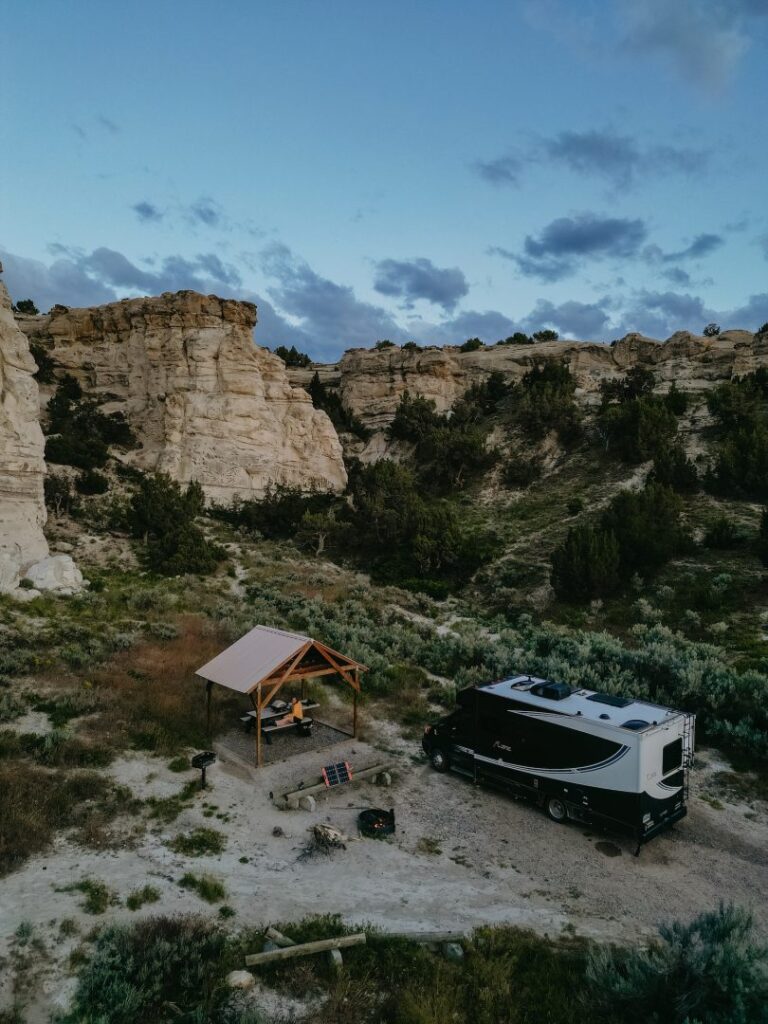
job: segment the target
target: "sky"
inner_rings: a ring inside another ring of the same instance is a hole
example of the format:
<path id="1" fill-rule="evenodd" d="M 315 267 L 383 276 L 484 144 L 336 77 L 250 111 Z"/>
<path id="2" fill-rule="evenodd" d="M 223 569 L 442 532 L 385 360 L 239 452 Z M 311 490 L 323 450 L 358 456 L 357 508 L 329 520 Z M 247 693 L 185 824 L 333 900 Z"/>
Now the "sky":
<path id="1" fill-rule="evenodd" d="M 32 298 L 43 311 L 55 303 L 78 306 L 186 288 L 254 301 L 260 308 L 255 340 L 270 347 L 293 344 L 320 360 L 381 339 L 452 345 L 477 335 L 489 344 L 514 332 L 553 328 L 564 337 L 608 341 L 634 330 L 662 339 L 679 329 L 699 331 L 709 322 L 755 330 L 768 320 L 768 0 L 388 0 L 244 0 L 106 3 L 101 0 L 4 0 L 0 130 L 0 257 L 13 299 Z"/>

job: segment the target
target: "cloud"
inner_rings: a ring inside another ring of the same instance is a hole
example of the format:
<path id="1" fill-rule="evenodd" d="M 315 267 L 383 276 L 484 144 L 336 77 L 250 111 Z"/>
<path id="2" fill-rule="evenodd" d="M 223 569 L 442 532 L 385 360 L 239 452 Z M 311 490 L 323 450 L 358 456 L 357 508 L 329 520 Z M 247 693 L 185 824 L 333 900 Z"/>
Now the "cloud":
<path id="1" fill-rule="evenodd" d="M 131 208 L 135 213 L 138 219 L 143 223 L 159 222 L 163 219 L 164 213 L 158 206 L 146 200 L 142 200 L 132 205 Z"/>
<path id="2" fill-rule="evenodd" d="M 562 335 L 567 335 L 580 339 L 595 339 L 603 336 L 610 319 L 609 315 L 600 303 L 585 303 L 573 300 L 563 302 L 557 305 L 549 301 L 540 299 L 532 311 L 523 320 L 524 330 L 531 332 L 547 327 L 553 327 Z"/>
<path id="3" fill-rule="evenodd" d="M 49 264 L 2 252 L 6 283 L 13 297 L 32 297 L 40 309 L 46 310 L 56 303 L 73 306 L 96 305 L 138 293 L 154 295 L 164 292 L 188 289 L 227 296 L 242 295 L 242 281 L 236 268 L 222 263 L 215 254 L 204 253 L 190 259 L 177 255 L 171 255 L 161 260 L 157 270 L 144 270 L 118 251 L 107 247 L 100 247 L 90 252 L 55 245 L 52 252 L 58 257 Z"/>
<path id="4" fill-rule="evenodd" d="M 218 203 L 210 197 L 203 196 L 188 206 L 187 211 L 187 217 L 191 222 L 203 225 L 207 227 L 219 227 L 224 225 L 225 218 L 222 210 Z"/>
<path id="5" fill-rule="evenodd" d="M 489 183 L 495 186 L 515 186 L 519 185 L 524 162 L 522 158 L 511 154 L 486 161 L 478 160 L 472 165 L 477 174 Z"/>
<path id="6" fill-rule="evenodd" d="M 657 55 L 667 62 L 686 79 L 713 91 L 721 90 L 747 49 L 752 35 L 751 18 L 768 15 L 768 6 L 761 0 L 674 0 L 624 0 L 622 10 L 625 19 L 624 48 L 634 53 Z"/>
<path id="7" fill-rule="evenodd" d="M 121 130 L 119 126 L 111 119 L 102 114 L 99 114 L 96 119 L 98 125 L 103 129 L 111 134 L 118 134 Z"/>
<path id="8" fill-rule="evenodd" d="M 634 293 L 625 304 L 621 317 L 620 334 L 632 329 L 659 338 L 666 338 L 676 331 L 689 330 L 698 334 L 708 322 L 717 322 L 725 329 L 742 329 L 755 331 L 768 320 L 768 292 L 753 294 L 742 305 L 731 308 L 717 309 L 708 306 L 701 297 L 687 292 L 683 293 L 670 291 L 659 292 L 642 289 Z"/>
<path id="9" fill-rule="evenodd" d="M 723 245 L 724 241 L 722 237 L 716 234 L 710 233 L 703 233 L 696 236 L 690 244 L 684 249 L 676 253 L 672 253 L 665 255 L 664 260 L 669 261 L 684 259 L 697 259 L 702 258 L 710 254 Z"/>
<path id="10" fill-rule="evenodd" d="M 406 309 L 411 309 L 417 300 L 422 299 L 439 306 L 449 312 L 453 311 L 460 300 L 469 293 L 469 287 L 465 276 L 459 268 L 438 268 L 427 258 L 415 258 L 411 260 L 400 261 L 392 259 L 385 259 L 377 262 L 374 289 L 382 295 L 402 299 Z"/>
<path id="11" fill-rule="evenodd" d="M 736 68 L 757 34 L 759 20 L 768 14 L 766 0 L 618 0 L 614 3 L 574 3 L 570 0 L 526 0 L 523 11 L 534 26 L 555 36 L 561 44 L 591 64 L 608 62 L 612 57 L 621 61 L 620 74 L 627 74 L 626 55 L 656 57 L 665 62 L 687 82 L 714 92 L 721 90 Z"/>
<path id="12" fill-rule="evenodd" d="M 692 282 L 689 273 L 680 268 L 668 268 L 662 272 L 661 276 L 673 284 L 679 286 L 686 287 L 690 286 Z"/>
<path id="13" fill-rule="evenodd" d="M 384 308 L 358 300 L 351 287 L 338 284 L 317 274 L 306 262 L 295 256 L 287 246 L 276 242 L 262 251 L 262 270 L 277 283 L 268 291 L 278 307 L 287 314 L 298 319 L 302 328 L 313 340 L 315 349 L 337 352 L 348 347 L 367 346 L 384 337 L 396 342 L 406 340 L 405 332 Z"/>
<path id="14" fill-rule="evenodd" d="M 575 216 L 558 218 L 545 227 L 538 238 L 529 235 L 525 238 L 522 254 L 494 246 L 490 251 L 514 262 L 522 274 L 548 282 L 556 281 L 571 275 L 577 270 L 581 261 L 607 259 L 632 258 L 638 255 L 647 234 L 647 229 L 642 219 L 611 218 L 587 212 Z"/>
<path id="15" fill-rule="evenodd" d="M 511 152 L 489 161 L 476 161 L 473 165 L 476 172 L 490 184 L 516 186 L 520 184 L 525 167 L 537 164 L 559 165 L 579 175 L 605 178 L 614 188 L 627 189 L 640 177 L 663 176 L 680 173 L 689 175 L 704 169 L 710 159 L 710 152 L 704 149 L 663 144 L 641 144 L 636 138 L 607 129 L 580 131 L 566 130 L 555 135 L 534 140 L 526 149 L 515 153 Z"/>
<path id="16" fill-rule="evenodd" d="M 692 240 L 689 245 L 680 250 L 672 252 L 665 252 L 657 245 L 647 245 L 641 253 L 645 261 L 650 264 L 662 264 L 675 263 L 687 260 L 699 260 L 709 255 L 724 245 L 724 240 L 722 236 L 711 233 L 701 233 Z M 683 283 L 683 274 L 690 281 L 686 272 L 681 270 L 675 271 L 666 270 L 663 274 L 671 280 L 677 277 L 677 283 Z"/>
<path id="17" fill-rule="evenodd" d="M 541 143 L 548 160 L 563 164 L 578 174 L 602 176 L 618 187 L 629 187 L 639 172 L 659 176 L 676 173 L 690 174 L 703 168 L 710 157 L 706 150 L 668 145 L 654 145 L 642 146 L 630 136 L 620 135 L 610 130 L 594 130 L 585 132 L 565 131 Z"/>
<path id="18" fill-rule="evenodd" d="M 118 297 L 112 288 L 95 279 L 69 259 L 56 259 L 50 264 L 16 255 L 1 249 L 0 254 L 4 268 L 4 281 L 13 299 L 32 298 L 41 311 L 46 311 L 57 303 L 76 306 L 98 305 L 113 300 Z"/>
<path id="19" fill-rule="evenodd" d="M 114 121 L 103 114 L 98 114 L 87 119 L 88 128 L 81 122 L 72 122 L 69 126 L 82 141 L 87 141 L 90 136 L 90 131 L 94 129 L 113 135 L 118 134 L 121 130 L 120 126 Z"/>
<path id="20" fill-rule="evenodd" d="M 419 321 L 411 321 L 409 325 L 409 336 L 424 344 L 439 345 L 454 345 L 462 343 L 470 337 L 478 337 L 487 343 L 493 343 L 498 340 L 509 336 L 516 330 L 520 330 L 520 325 L 499 311 L 465 311 L 455 317 L 438 324 L 426 323 Z"/>

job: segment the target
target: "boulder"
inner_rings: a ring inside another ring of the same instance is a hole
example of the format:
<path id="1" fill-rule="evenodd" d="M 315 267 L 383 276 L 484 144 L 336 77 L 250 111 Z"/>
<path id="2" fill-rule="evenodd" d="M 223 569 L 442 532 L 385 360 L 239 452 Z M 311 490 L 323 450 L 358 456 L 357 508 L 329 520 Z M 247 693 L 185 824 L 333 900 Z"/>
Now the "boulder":
<path id="1" fill-rule="evenodd" d="M 83 588 L 83 576 L 69 555 L 60 554 L 46 557 L 41 560 L 30 565 L 25 571 L 24 578 L 30 581 L 35 589 L 39 591 L 54 591 L 72 594 Z"/>
<path id="2" fill-rule="evenodd" d="M 255 984 L 255 977 L 251 972 L 244 970 L 233 970 L 226 976 L 226 983 L 228 987 L 235 989 L 245 990 L 253 988 Z"/>

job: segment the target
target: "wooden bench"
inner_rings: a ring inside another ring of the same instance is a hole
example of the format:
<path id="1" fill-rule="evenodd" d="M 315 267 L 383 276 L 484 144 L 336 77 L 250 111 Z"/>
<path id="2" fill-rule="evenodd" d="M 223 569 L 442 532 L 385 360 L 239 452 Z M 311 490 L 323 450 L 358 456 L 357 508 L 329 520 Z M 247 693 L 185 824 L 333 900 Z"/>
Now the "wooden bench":
<path id="1" fill-rule="evenodd" d="M 282 723 L 275 722 L 262 725 L 262 734 L 265 738 L 267 744 L 271 744 L 271 734 L 279 732 L 288 729 L 294 729 L 299 735 L 310 736 L 312 732 L 313 724 L 313 719 L 306 717 L 300 720 Z"/>

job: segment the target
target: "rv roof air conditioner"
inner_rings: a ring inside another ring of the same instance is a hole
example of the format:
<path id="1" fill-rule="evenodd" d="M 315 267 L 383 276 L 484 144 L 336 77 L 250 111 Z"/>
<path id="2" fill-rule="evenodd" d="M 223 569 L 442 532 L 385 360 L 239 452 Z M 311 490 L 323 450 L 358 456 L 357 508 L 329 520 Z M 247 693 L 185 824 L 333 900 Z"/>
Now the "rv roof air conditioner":
<path id="1" fill-rule="evenodd" d="M 530 691 L 533 695 L 544 698 L 559 701 L 571 696 L 573 690 L 567 684 L 561 683 L 545 682 L 533 686 Z"/>

